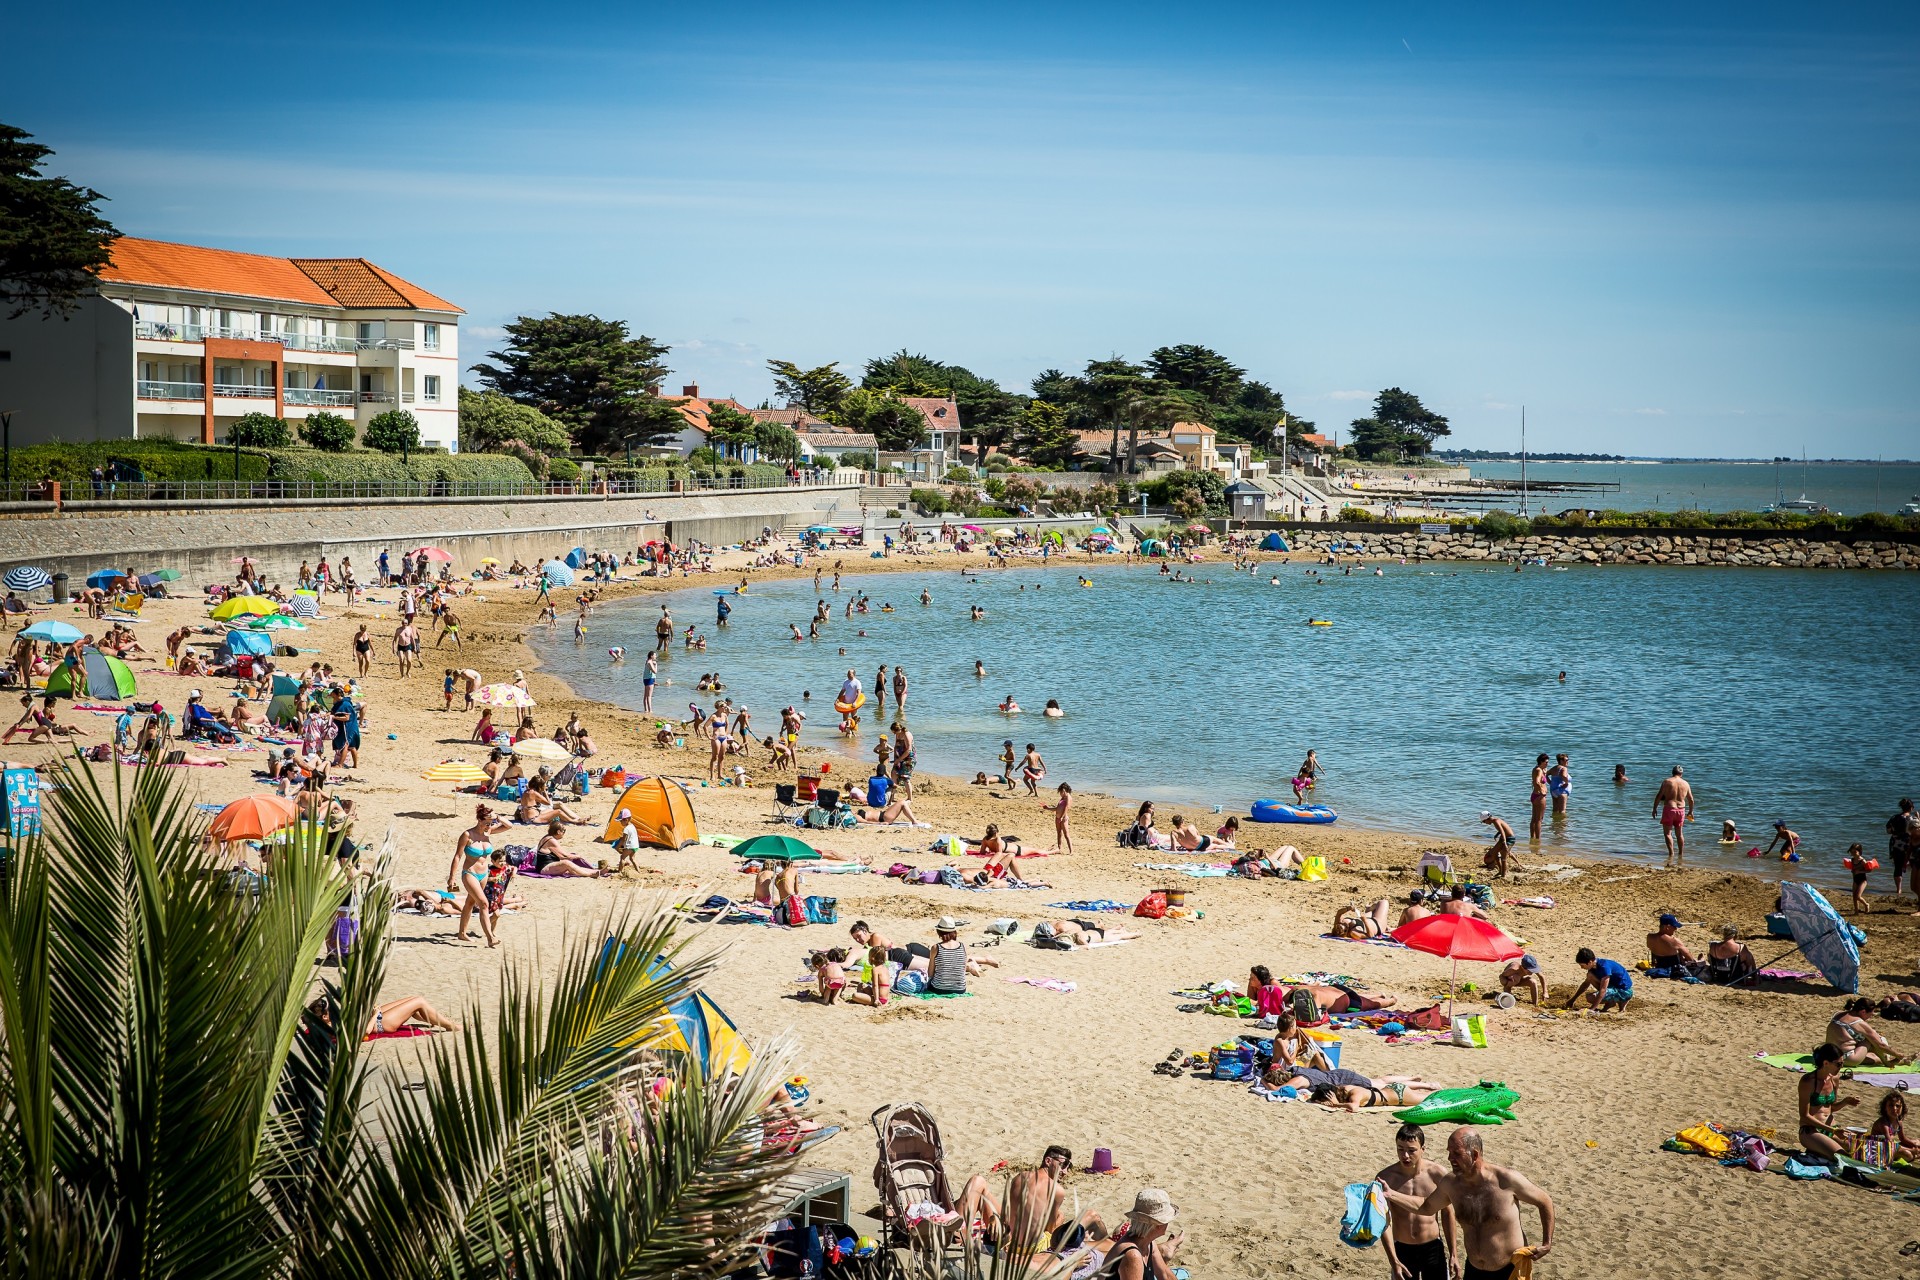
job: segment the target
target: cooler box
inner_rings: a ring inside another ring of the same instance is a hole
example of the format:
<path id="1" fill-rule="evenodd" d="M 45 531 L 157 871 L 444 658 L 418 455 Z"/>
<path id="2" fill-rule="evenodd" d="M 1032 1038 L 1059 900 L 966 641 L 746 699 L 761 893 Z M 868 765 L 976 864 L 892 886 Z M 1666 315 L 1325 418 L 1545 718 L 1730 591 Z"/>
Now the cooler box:
<path id="1" fill-rule="evenodd" d="M 797 777 L 796 790 L 797 799 L 810 803 L 816 799 L 820 779 L 819 775 L 808 775 L 802 774 Z"/>
<path id="2" fill-rule="evenodd" d="M 1310 1028 L 1301 1028 L 1302 1032 L 1316 1042 L 1327 1058 L 1330 1066 L 1336 1068 L 1340 1066 L 1342 1039 L 1339 1035 Z"/>

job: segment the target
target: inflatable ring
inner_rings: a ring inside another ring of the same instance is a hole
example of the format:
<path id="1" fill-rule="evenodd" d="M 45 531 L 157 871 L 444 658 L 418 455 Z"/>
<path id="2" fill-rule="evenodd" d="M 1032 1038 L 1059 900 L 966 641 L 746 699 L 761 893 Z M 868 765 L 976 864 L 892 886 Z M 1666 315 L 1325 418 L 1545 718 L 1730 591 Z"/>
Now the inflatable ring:
<path id="1" fill-rule="evenodd" d="M 1267 823 L 1314 824 L 1320 825 L 1331 824 L 1337 820 L 1337 814 L 1327 806 L 1321 805 L 1302 806 L 1274 800 L 1261 800 L 1254 803 L 1250 810 L 1252 821 Z"/>
<path id="2" fill-rule="evenodd" d="M 866 696 L 863 690 L 852 703 L 837 699 L 834 704 L 834 710 L 843 715 L 850 715 L 858 711 L 865 704 Z"/>

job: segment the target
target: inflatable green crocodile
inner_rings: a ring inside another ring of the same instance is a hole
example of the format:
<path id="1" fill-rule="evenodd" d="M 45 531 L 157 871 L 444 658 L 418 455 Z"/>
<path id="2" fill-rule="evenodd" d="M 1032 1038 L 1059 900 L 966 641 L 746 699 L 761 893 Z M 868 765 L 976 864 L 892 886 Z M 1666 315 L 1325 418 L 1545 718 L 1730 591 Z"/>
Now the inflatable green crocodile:
<path id="1" fill-rule="evenodd" d="M 1418 1104 L 1395 1112 L 1395 1118 L 1404 1123 L 1427 1125 L 1439 1123 L 1498 1124 L 1515 1118 L 1510 1107 L 1519 1100 L 1519 1094 L 1502 1083 L 1482 1081 L 1473 1087 L 1438 1090 Z"/>

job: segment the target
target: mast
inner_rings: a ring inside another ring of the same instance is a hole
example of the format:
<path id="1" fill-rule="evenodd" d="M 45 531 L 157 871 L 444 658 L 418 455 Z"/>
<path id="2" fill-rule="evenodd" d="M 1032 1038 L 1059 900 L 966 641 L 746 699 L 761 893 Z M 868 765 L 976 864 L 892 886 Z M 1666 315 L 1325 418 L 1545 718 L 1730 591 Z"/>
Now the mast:
<path id="1" fill-rule="evenodd" d="M 1523 516 L 1527 515 L 1526 446 L 1526 420 L 1524 404 L 1521 408 L 1521 499 L 1519 515 Z"/>

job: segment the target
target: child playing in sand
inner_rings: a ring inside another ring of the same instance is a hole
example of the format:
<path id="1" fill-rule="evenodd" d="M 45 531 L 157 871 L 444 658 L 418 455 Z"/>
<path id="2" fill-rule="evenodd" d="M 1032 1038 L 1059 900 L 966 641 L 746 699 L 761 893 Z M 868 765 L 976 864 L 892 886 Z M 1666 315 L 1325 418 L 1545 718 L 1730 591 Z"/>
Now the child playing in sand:
<path id="1" fill-rule="evenodd" d="M 1069 783 L 1063 782 L 1057 788 L 1057 803 L 1041 807 L 1054 813 L 1057 852 L 1072 853 L 1069 815 L 1072 799 L 1072 789 Z"/>
<path id="2" fill-rule="evenodd" d="M 1920 1160 L 1920 1146 L 1910 1142 L 1904 1132 L 1904 1122 L 1907 1112 L 1906 1094 L 1900 1089 L 1886 1090 L 1880 1104 L 1878 1117 L 1871 1127 L 1869 1137 L 1891 1139 L 1891 1160 Z"/>
<path id="3" fill-rule="evenodd" d="M 843 965 L 847 955 L 844 949 L 836 948 L 830 951 L 815 951 L 810 958 L 810 965 L 816 975 L 818 997 L 821 1002 L 830 1005 L 836 1002 L 840 992 L 846 987 L 846 977 Z"/>
<path id="4" fill-rule="evenodd" d="M 1003 749 L 999 757 L 1002 768 L 1002 774 L 1001 781 L 1006 785 L 1013 786 L 1013 767 L 1017 757 L 1012 739 L 1003 741 Z"/>

